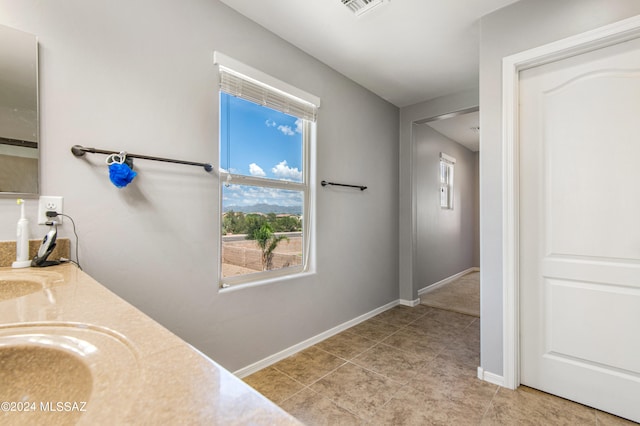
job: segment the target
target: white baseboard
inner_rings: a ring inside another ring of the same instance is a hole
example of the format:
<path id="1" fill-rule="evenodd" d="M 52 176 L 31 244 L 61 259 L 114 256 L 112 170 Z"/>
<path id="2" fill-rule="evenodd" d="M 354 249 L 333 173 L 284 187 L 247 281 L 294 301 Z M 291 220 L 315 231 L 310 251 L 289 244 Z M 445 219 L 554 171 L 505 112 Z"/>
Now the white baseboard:
<path id="1" fill-rule="evenodd" d="M 419 298 L 414 300 L 410 300 L 400 299 L 398 304 L 411 307 L 414 307 L 420 304 L 420 300 Z"/>
<path id="2" fill-rule="evenodd" d="M 254 373 L 275 363 L 294 354 L 318 343 L 345 330 L 369 319 L 377 315 L 402 303 L 400 300 L 396 300 L 337 326 L 290 347 L 250 365 L 233 372 L 237 377 L 242 378 Z"/>
<path id="3" fill-rule="evenodd" d="M 478 367 L 477 371 L 478 377 L 481 380 L 503 387 L 505 386 L 504 377 L 484 370 L 482 367 Z"/>
<path id="4" fill-rule="evenodd" d="M 474 272 L 478 272 L 480 271 L 479 267 L 473 267 L 446 278 L 430 285 L 419 290 L 418 291 L 418 295 L 422 295 L 429 292 L 434 290 L 451 282 L 469 273 Z"/>

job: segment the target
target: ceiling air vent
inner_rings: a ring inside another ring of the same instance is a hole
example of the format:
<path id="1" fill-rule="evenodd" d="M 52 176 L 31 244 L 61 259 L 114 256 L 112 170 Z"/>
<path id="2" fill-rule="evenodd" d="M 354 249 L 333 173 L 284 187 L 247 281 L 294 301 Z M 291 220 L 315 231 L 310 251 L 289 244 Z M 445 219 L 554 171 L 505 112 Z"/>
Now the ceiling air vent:
<path id="1" fill-rule="evenodd" d="M 356 16 L 360 16 L 371 11 L 384 4 L 389 2 L 389 0 L 341 0 L 343 4 L 349 8 Z"/>

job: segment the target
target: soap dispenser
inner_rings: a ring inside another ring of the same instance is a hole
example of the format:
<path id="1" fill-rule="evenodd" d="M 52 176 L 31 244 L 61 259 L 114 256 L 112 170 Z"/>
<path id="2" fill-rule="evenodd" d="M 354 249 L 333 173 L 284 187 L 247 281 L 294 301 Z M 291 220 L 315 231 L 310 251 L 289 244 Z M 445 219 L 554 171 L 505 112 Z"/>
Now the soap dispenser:
<path id="1" fill-rule="evenodd" d="M 17 204 L 21 206 L 21 216 L 17 223 L 16 257 L 16 261 L 12 263 L 12 268 L 23 268 L 28 267 L 32 264 L 29 258 L 29 223 L 25 215 L 25 203 L 23 199 L 17 199 Z"/>

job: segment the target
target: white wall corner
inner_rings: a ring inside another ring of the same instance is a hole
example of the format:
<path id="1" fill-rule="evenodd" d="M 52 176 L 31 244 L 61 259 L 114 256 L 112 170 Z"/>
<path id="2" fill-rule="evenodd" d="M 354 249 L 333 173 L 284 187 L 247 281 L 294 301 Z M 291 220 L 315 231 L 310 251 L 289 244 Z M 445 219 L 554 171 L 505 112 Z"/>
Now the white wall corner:
<path id="1" fill-rule="evenodd" d="M 399 300 L 399 304 L 405 306 L 414 307 L 420 304 L 420 300 L 419 298 L 414 300 L 409 300 L 401 299 Z"/>
<path id="2" fill-rule="evenodd" d="M 504 377 L 484 370 L 480 365 L 477 369 L 477 374 L 479 379 L 499 386 L 504 387 Z"/>

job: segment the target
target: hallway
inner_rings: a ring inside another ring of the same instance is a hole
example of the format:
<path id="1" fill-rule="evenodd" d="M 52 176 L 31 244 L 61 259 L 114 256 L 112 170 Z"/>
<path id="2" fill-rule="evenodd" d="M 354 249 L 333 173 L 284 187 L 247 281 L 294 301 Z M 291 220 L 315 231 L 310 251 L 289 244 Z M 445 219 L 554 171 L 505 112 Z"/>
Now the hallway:
<path id="1" fill-rule="evenodd" d="M 398 306 L 245 378 L 246 382 L 307 425 L 425 425 L 430 424 L 481 425 L 509 425 L 518 424 L 547 425 L 565 424 L 578 425 L 623 425 L 632 423 L 593 409 L 525 387 L 512 391 L 476 379 L 476 372 L 479 361 L 479 318 L 420 305 L 413 308 Z"/>

